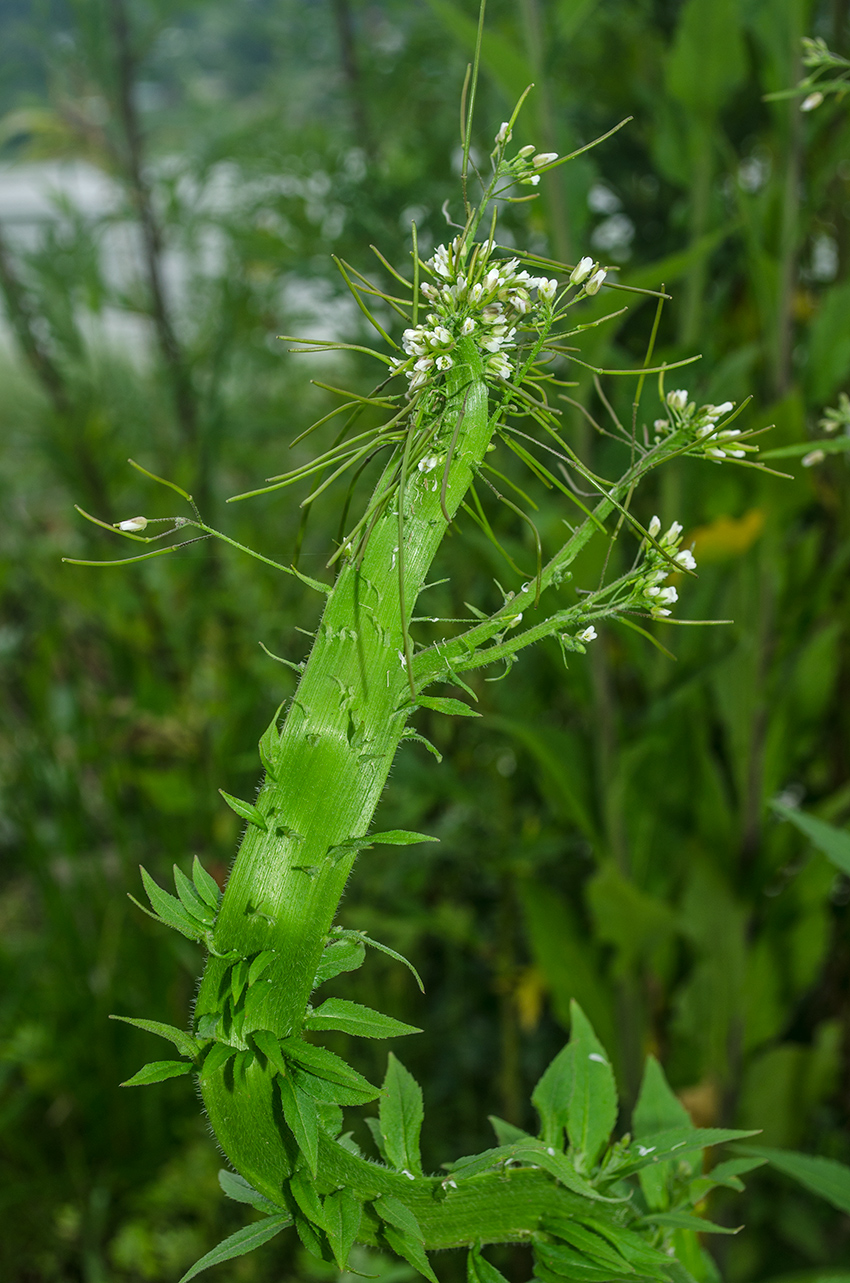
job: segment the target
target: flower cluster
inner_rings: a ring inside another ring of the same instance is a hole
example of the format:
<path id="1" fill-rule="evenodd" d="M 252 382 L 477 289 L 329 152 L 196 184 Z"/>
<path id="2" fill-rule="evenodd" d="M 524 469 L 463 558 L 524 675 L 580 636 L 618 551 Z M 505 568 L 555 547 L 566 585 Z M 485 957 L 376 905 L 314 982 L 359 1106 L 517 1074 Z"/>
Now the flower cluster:
<path id="1" fill-rule="evenodd" d="M 508 353 L 515 346 L 516 326 L 525 318 L 536 319 L 532 314 L 550 310 L 557 290 L 557 280 L 533 276 L 519 266 L 519 259 L 492 262 L 488 256 L 493 246 L 489 243 L 473 254 L 468 266 L 460 237 L 449 246 L 440 245 L 425 266 L 435 280 L 421 284 L 421 291 L 434 310 L 426 316 L 425 323 L 406 329 L 401 339 L 407 360 L 396 361 L 396 369 L 405 370 L 411 392 L 423 386 L 437 373 L 444 373 L 453 367 L 455 347 L 461 338 L 472 336 L 485 362 L 485 373 L 493 379 L 507 380 L 514 369 Z"/>
<path id="2" fill-rule="evenodd" d="M 498 173 L 528 186 L 535 186 L 539 184 L 540 174 L 558 160 L 558 152 L 537 152 L 535 144 L 529 144 L 521 148 L 515 157 L 510 160 L 504 159 L 504 149 L 511 140 L 512 134 L 509 122 L 503 122 L 496 134 L 493 158 L 498 167 Z"/>
<path id="3" fill-rule="evenodd" d="M 665 533 L 661 536 L 661 521 L 654 515 L 648 527 L 648 533 L 655 543 L 649 545 L 641 573 L 634 586 L 632 603 L 647 608 L 655 619 L 670 616 L 670 606 L 678 600 L 678 593 L 674 586 L 661 587 L 676 569 L 691 571 L 696 570 L 696 562 L 691 549 L 680 549 L 683 527 L 675 521 Z"/>
<path id="4" fill-rule="evenodd" d="M 697 448 L 696 453 L 711 461 L 719 463 L 726 459 L 742 459 L 757 449 L 738 440 L 742 435 L 740 429 L 723 427 L 721 421 L 733 411 L 735 402 L 726 401 L 718 405 L 708 404 L 698 407 L 690 400 L 687 389 L 676 389 L 667 393 L 666 402 L 668 409 L 668 417 L 656 419 L 653 425 L 656 443 L 674 431 L 684 430 L 692 437 Z"/>
<path id="5" fill-rule="evenodd" d="M 424 265 L 433 279 L 422 284 L 421 293 L 433 309 L 423 323 L 404 330 L 401 344 L 406 357 L 394 360 L 393 369 L 406 375 L 411 393 L 421 389 L 439 374 L 445 374 L 454 365 L 457 342 L 472 336 L 484 362 L 485 375 L 491 379 L 507 381 L 515 370 L 510 353 L 516 345 L 517 326 L 551 321 L 558 282 L 553 278 L 534 276 L 520 266 L 519 259 L 492 260 L 493 242 L 469 247 L 459 236 L 449 246 L 440 245 Z M 570 275 L 570 284 L 581 286 L 585 294 L 597 293 L 606 275 L 591 258 L 583 258 Z"/>

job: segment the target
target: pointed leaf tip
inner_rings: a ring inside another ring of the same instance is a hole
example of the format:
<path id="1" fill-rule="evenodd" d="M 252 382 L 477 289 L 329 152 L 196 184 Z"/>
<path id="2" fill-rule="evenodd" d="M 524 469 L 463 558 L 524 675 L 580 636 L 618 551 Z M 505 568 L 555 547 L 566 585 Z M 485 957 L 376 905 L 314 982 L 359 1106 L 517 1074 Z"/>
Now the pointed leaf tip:
<path id="1" fill-rule="evenodd" d="M 223 799 L 234 812 L 243 819 L 257 826 L 263 831 L 268 831 L 266 819 L 255 805 L 235 797 L 220 788 L 219 792 Z"/>

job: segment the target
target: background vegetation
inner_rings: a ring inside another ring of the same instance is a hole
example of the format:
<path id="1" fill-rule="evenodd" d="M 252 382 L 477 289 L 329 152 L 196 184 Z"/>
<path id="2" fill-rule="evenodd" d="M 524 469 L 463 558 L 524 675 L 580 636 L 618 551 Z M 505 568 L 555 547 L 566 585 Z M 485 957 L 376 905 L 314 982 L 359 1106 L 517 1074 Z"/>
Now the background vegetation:
<path id="1" fill-rule="evenodd" d="M 223 499 L 286 467 L 288 441 L 335 401 L 308 379 L 371 381 L 367 368 L 289 355 L 278 333 L 364 333 L 329 254 L 371 272 L 370 242 L 401 264 L 412 217 L 427 247 L 446 236 L 441 206 L 457 187 L 457 98 L 472 40 L 472 0 L 47 0 L 0 7 L 0 183 L 35 161 L 85 161 L 110 177 L 109 199 L 92 214 L 65 203 L 36 230 L 6 227 L 0 249 L 6 315 L 0 457 L 2 572 L 0 792 L 0 1273 L 16 1283 L 170 1280 L 244 1218 L 217 1190 L 219 1157 L 184 1081 L 130 1093 L 117 1087 L 150 1052 L 145 1035 L 107 1021 L 110 1011 L 183 1023 L 201 963 L 197 951 L 133 910 L 140 861 L 160 879 L 195 853 L 222 879 L 234 851 L 238 824 L 215 790 L 248 796 L 259 771 L 254 744 L 295 677 L 259 648 L 298 662 L 318 608 L 272 571 L 208 544 L 125 572 L 62 566 L 61 555 L 110 556 L 99 533 L 75 516 L 74 501 L 106 520 L 171 513 L 171 503 L 124 464 L 128 456 L 192 489 L 206 520 L 269 554 L 319 575 L 336 533 L 341 495 L 333 492 L 300 535 L 299 492 L 224 508 Z M 556 646 L 525 656 L 504 684 L 476 681 L 483 719 L 431 727 L 441 767 L 416 744 L 402 749 L 383 804 L 382 824 L 433 831 L 441 845 L 373 850 L 360 858 L 342 918 L 405 951 L 425 976 L 424 1000 L 401 968 L 378 955 L 337 989 L 427 1028 L 399 1050 L 426 1090 L 426 1165 L 486 1145 L 488 1111 L 524 1124 L 531 1085 L 564 1039 L 570 997 L 578 998 L 614 1058 L 624 1105 L 632 1103 L 644 1054 L 655 1051 L 697 1122 L 764 1128 L 764 1141 L 850 1161 L 850 883 L 766 808 L 777 795 L 841 826 L 850 814 L 850 716 L 848 455 L 836 454 L 789 480 L 691 462 L 669 471 L 641 512 L 684 521 L 701 574 L 683 587 L 681 617 L 734 619 L 722 629 L 655 628 L 672 661 L 632 633 L 611 629 L 566 673 Z M 672 289 L 658 350 L 668 360 L 701 351 L 688 383 L 701 400 L 754 398 L 746 423 L 776 425 L 766 449 L 804 441 L 850 380 L 850 113 L 833 99 L 809 115 L 761 96 L 798 80 L 801 35 L 820 35 L 841 54 L 850 44 L 847 0 L 491 0 L 479 118 L 481 154 L 515 96 L 536 81 L 518 140 L 563 153 L 631 114 L 635 120 L 606 145 L 552 175 L 543 198 L 508 217 L 513 241 L 571 262 L 586 251 L 620 266 L 623 281 Z M 748 1229 L 722 1242 L 718 1265 L 730 1282 L 850 1277 L 850 1221 L 777 1175 L 757 1172 L 735 1205 L 716 1199 L 711 1216 Z M 453 615 L 461 602 L 487 603 L 511 572 L 470 523 L 447 542 L 428 610 Z M 636 307 L 588 335 L 589 358 L 619 368 L 641 362 L 652 311 Z M 325 1275 L 285 1237 L 222 1273 L 241 1282 Z M 633 385 L 584 379 L 575 395 L 602 422 L 602 394 L 628 417 Z M 565 403 L 573 439 L 604 470 L 615 448 Z M 535 492 L 543 538 L 568 515 L 563 498 Z M 522 566 L 534 564 L 524 532 L 494 513 L 506 546 Z M 602 567 L 588 558 L 576 582 L 593 582 Z"/>

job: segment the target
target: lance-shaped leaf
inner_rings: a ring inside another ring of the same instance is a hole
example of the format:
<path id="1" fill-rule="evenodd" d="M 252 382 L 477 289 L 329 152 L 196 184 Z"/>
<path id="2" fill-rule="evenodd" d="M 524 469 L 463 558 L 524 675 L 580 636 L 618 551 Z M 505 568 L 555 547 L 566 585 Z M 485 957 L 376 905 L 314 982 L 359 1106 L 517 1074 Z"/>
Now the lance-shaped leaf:
<path id="1" fill-rule="evenodd" d="M 218 1173 L 219 1184 L 224 1194 L 233 1201 L 253 1206 L 257 1210 L 267 1213 L 276 1213 L 280 1211 L 275 1205 L 252 1186 L 240 1174 L 221 1168 Z"/>
<path id="2" fill-rule="evenodd" d="M 546 1145 L 560 1148 L 567 1119 L 567 1110 L 572 1088 L 574 1052 L 568 1043 L 553 1059 L 538 1082 L 532 1094 L 532 1102 L 541 1119 L 543 1138 Z"/>
<path id="3" fill-rule="evenodd" d="M 251 1039 L 259 1050 L 279 1074 L 286 1076 L 287 1072 L 287 1066 L 280 1045 L 279 1039 L 272 1031 L 263 1029 L 254 1029 L 251 1034 Z"/>
<path id="4" fill-rule="evenodd" d="M 609 1266 L 605 1266 L 567 1246 L 557 1244 L 535 1243 L 534 1252 L 538 1275 L 546 1279 L 552 1278 L 577 1280 L 584 1280 L 584 1283 L 611 1283 L 621 1277 L 627 1278 L 631 1272 L 624 1261 L 623 1268 L 619 1273 Z M 549 1272 L 544 1275 L 541 1264 Z"/>
<path id="5" fill-rule="evenodd" d="M 284 705 L 281 703 L 268 726 L 261 737 L 258 745 L 261 761 L 267 773 L 273 780 L 277 781 L 275 765 L 275 756 L 280 738 L 277 723 Z"/>
<path id="6" fill-rule="evenodd" d="M 658 1163 L 683 1156 L 708 1147 L 737 1140 L 742 1140 L 757 1135 L 757 1131 L 710 1128 L 705 1129 L 691 1128 L 669 1130 L 646 1137 L 633 1143 L 625 1153 L 623 1163 L 611 1169 L 617 1179 Z"/>
<path id="7" fill-rule="evenodd" d="M 380 942 L 375 941 L 361 931 L 341 932 L 341 938 L 359 940 L 364 944 L 381 952 L 406 966 L 416 980 L 420 991 L 424 993 L 424 985 L 418 972 L 411 962 L 398 952 Z"/>
<path id="8" fill-rule="evenodd" d="M 632 1116 L 632 1133 L 639 1141 L 652 1134 L 671 1129 L 692 1129 L 693 1125 L 687 1111 L 670 1087 L 661 1066 L 654 1056 L 649 1055 L 646 1062 L 639 1095 Z M 670 1169 L 666 1163 L 660 1162 L 654 1165 L 644 1167 L 639 1173 L 639 1181 L 649 1209 L 662 1210 L 668 1203 L 667 1187 Z"/>
<path id="9" fill-rule="evenodd" d="M 850 875 L 850 832 L 836 827 L 816 817 L 773 801 L 771 805 L 773 810 L 784 819 L 790 821 L 820 851 L 840 870 L 846 875 Z"/>
<path id="10" fill-rule="evenodd" d="M 697 1232 L 733 1235 L 738 1233 L 742 1227 L 731 1228 L 718 1225 L 703 1218 L 684 1211 L 652 1213 L 641 1220 L 638 1225 L 650 1225 L 665 1228 L 689 1230 Z"/>
<path id="11" fill-rule="evenodd" d="M 635 1273 L 634 1268 L 619 1252 L 604 1239 L 590 1229 L 567 1217 L 547 1217 L 544 1223 L 546 1230 L 560 1239 L 568 1246 L 586 1255 L 596 1266 L 611 1269 L 616 1275 Z"/>
<path id="12" fill-rule="evenodd" d="M 316 1105 L 310 1096 L 294 1085 L 290 1078 L 280 1076 L 277 1080 L 285 1120 L 307 1162 L 311 1174 L 315 1177 L 317 1172 L 319 1119 Z"/>
<path id="13" fill-rule="evenodd" d="M 480 1254 L 476 1248 L 467 1253 L 467 1283 L 507 1283 L 505 1276 Z"/>
<path id="14" fill-rule="evenodd" d="M 670 1265 L 670 1256 L 651 1246 L 638 1234 L 631 1230 L 592 1218 L 586 1218 L 585 1224 L 611 1243 L 624 1258 L 641 1275 L 662 1280 L 666 1282 Z"/>
<path id="15" fill-rule="evenodd" d="M 317 1076 L 307 1070 L 292 1066 L 289 1071 L 295 1083 L 319 1104 L 327 1106 L 336 1105 L 358 1106 L 368 1103 L 376 1098 L 377 1092 L 372 1088 L 360 1089 L 342 1085 Z"/>
<path id="16" fill-rule="evenodd" d="M 615 1079 L 606 1053 L 579 1005 L 573 1000 L 571 1004 L 571 1022 L 572 1076 L 566 1114 L 567 1132 L 579 1171 L 589 1172 L 607 1143 L 617 1119 L 617 1095 Z"/>
<path id="17" fill-rule="evenodd" d="M 344 1270 L 347 1264 L 349 1255 L 360 1227 L 362 1212 L 361 1205 L 350 1189 L 345 1188 L 328 1195 L 324 1200 L 324 1227 L 337 1264 L 340 1270 Z"/>
<path id="18" fill-rule="evenodd" d="M 204 1270 L 246 1254 L 270 1240 L 293 1223 L 293 1219 L 289 1214 L 281 1213 L 269 1217 L 255 1224 L 247 1226 L 231 1235 L 206 1254 L 182 1276 L 180 1283 L 187 1283 Z"/>
<path id="19" fill-rule="evenodd" d="M 223 799 L 234 812 L 243 819 L 264 831 L 268 830 L 266 819 L 255 805 L 232 796 L 222 789 L 218 789 Z"/>
<path id="20" fill-rule="evenodd" d="M 281 1048 L 286 1058 L 307 1069 L 313 1074 L 326 1080 L 352 1089 L 371 1093 L 370 1099 L 375 1099 L 381 1093 L 365 1077 L 351 1067 L 339 1056 L 325 1048 L 307 1042 L 299 1038 L 291 1037 L 281 1040 Z"/>
<path id="21" fill-rule="evenodd" d="M 129 1087 L 155 1084 L 171 1078 L 188 1074 L 193 1068 L 192 1064 L 185 1061 L 155 1061 L 147 1064 L 128 1080 L 119 1085 Z"/>
<path id="22" fill-rule="evenodd" d="M 249 988 L 259 980 L 272 964 L 276 956 L 275 951 L 271 950 L 264 950 L 258 954 L 251 960 L 248 972 L 247 981 Z"/>
<path id="23" fill-rule="evenodd" d="M 437 837 L 420 833 L 415 831 L 399 830 L 391 830 L 368 835 L 368 840 L 371 844 L 382 845 L 411 845 L 426 842 L 432 843 L 441 841 Z"/>
<path id="24" fill-rule="evenodd" d="M 213 877 L 204 869 L 196 854 L 193 859 L 192 876 L 195 888 L 202 899 L 213 909 L 217 911 L 222 899 L 222 893 Z"/>
<path id="25" fill-rule="evenodd" d="M 373 1038 L 385 1038 L 423 1032 L 419 1029 L 349 1000 L 329 998 L 305 1018 L 305 1028 L 316 1030 L 338 1030 L 357 1036 Z"/>
<path id="26" fill-rule="evenodd" d="M 223 1043 L 215 1043 L 209 1049 L 205 1055 L 201 1070 L 201 1077 L 210 1078 L 224 1067 L 230 1059 L 236 1055 L 237 1048 Z"/>
<path id="27" fill-rule="evenodd" d="M 209 928 L 215 925 L 216 917 L 216 911 L 199 894 L 194 885 L 175 863 L 173 870 L 176 891 L 181 902 L 188 913 Z"/>
<path id="28" fill-rule="evenodd" d="M 293 1175 L 289 1183 L 290 1191 L 298 1206 L 306 1218 L 316 1227 L 324 1230 L 324 1218 L 322 1204 L 313 1181 L 308 1179 L 302 1171 Z"/>
<path id="29" fill-rule="evenodd" d="M 333 938 L 326 946 L 316 972 L 313 986 L 318 986 L 339 974 L 355 970 L 363 963 L 365 956 L 365 942 L 353 934 Z"/>
<path id="30" fill-rule="evenodd" d="M 393 1196 L 387 1195 L 376 1200 L 372 1206 L 384 1223 L 383 1235 L 391 1247 L 432 1283 L 438 1283 L 424 1250 L 424 1237 L 414 1213 L 399 1200 Z"/>
<path id="31" fill-rule="evenodd" d="M 793 1178 L 812 1192 L 830 1203 L 839 1210 L 850 1216 L 850 1167 L 828 1158 L 777 1149 L 746 1146 L 743 1152 L 768 1161 L 778 1170 Z"/>
<path id="32" fill-rule="evenodd" d="M 480 717 L 481 714 L 462 701 L 451 697 L 433 697 L 419 696 L 416 701 L 416 706 L 426 708 L 445 715 L 457 715 L 469 717 Z"/>
<path id="33" fill-rule="evenodd" d="M 192 1035 L 167 1024 L 155 1021 L 110 1014 L 109 1019 L 117 1020 L 169 1040 L 181 1054 L 192 1060 L 196 1059 L 202 1047 Z"/>
<path id="34" fill-rule="evenodd" d="M 178 931 L 189 939 L 196 941 L 202 939 L 207 926 L 193 917 L 184 907 L 177 898 L 162 889 L 141 865 L 140 867 L 143 883 L 155 916 L 166 925 Z M 134 903 L 139 903 L 130 896 Z"/>
<path id="35" fill-rule="evenodd" d="M 608 1198 L 599 1191 L 580 1174 L 569 1157 L 557 1152 L 550 1152 L 551 1147 L 546 1147 L 540 1141 L 518 1142 L 510 1147 L 515 1158 L 543 1168 L 574 1193 L 593 1201 L 615 1202 L 620 1200 Z"/>
<path id="36" fill-rule="evenodd" d="M 415 1079 L 390 1051 L 379 1107 L 379 1119 L 387 1160 L 395 1169 L 418 1174 L 422 1173 L 419 1140 L 424 1113 L 422 1091 Z"/>

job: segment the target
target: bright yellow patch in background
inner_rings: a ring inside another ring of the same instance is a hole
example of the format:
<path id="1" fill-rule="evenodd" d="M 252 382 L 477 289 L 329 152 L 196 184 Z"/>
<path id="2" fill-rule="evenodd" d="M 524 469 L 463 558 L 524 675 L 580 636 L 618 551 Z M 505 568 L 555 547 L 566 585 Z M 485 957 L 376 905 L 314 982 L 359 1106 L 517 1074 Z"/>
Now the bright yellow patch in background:
<path id="1" fill-rule="evenodd" d="M 739 518 L 723 516 L 706 525 L 696 528 L 684 542 L 686 548 L 692 541 L 694 556 L 698 564 L 722 560 L 741 555 L 749 549 L 763 530 L 765 519 L 764 511 L 755 507 Z"/>

